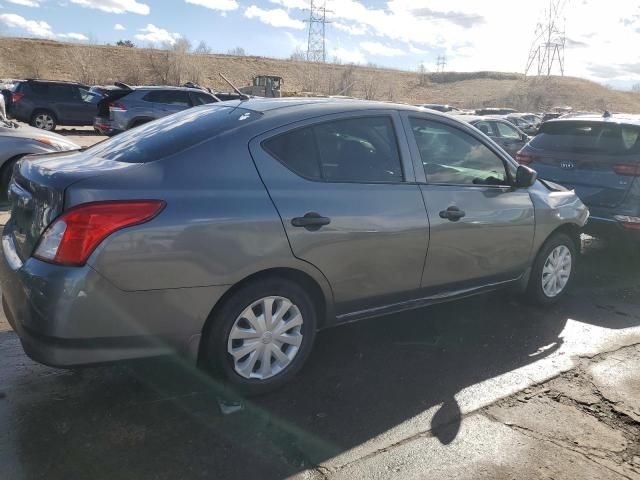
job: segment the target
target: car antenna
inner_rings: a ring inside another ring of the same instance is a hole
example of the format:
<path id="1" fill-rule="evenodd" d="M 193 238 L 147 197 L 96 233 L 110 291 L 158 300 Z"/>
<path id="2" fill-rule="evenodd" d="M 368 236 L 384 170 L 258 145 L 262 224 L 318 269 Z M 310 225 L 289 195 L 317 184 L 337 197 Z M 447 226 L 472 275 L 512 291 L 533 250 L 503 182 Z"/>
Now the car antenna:
<path id="1" fill-rule="evenodd" d="M 250 96 L 241 92 L 236 86 L 221 73 L 219 73 L 220 76 L 226 83 L 230 85 L 235 92 L 239 95 L 242 100 L 246 100 L 250 99 Z"/>

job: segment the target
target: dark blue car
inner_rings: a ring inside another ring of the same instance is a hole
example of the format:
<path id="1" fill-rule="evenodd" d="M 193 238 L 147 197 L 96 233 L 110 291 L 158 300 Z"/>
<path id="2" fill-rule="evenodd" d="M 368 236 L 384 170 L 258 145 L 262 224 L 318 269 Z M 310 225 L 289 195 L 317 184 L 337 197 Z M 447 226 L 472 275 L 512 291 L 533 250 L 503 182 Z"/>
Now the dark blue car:
<path id="1" fill-rule="evenodd" d="M 540 178 L 561 184 L 575 191 L 592 214 L 586 228 L 586 232 L 612 240 L 640 240 L 640 152 L 640 116 L 606 114 L 590 115 L 548 121 L 541 125 L 539 132 L 517 155 L 518 162 L 529 166 L 537 171 Z"/>

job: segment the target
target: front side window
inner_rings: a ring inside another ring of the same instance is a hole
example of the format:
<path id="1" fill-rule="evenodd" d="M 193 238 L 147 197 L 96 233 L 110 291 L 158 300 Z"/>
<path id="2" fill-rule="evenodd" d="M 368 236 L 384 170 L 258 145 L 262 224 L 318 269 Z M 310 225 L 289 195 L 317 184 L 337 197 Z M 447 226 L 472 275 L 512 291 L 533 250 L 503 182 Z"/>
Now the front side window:
<path id="1" fill-rule="evenodd" d="M 470 135 L 456 128 L 434 121 L 416 118 L 411 118 L 411 125 L 423 164 L 428 183 L 435 184 L 474 185 L 508 185 L 508 179 L 503 161 L 485 145 Z"/>
<path id="2" fill-rule="evenodd" d="M 216 101 L 213 97 L 213 96 L 198 92 L 191 92 L 192 101 L 194 106 L 198 106 L 207 104 L 212 103 Z"/>
<path id="3" fill-rule="evenodd" d="M 399 152 L 392 120 L 387 116 L 378 116 L 331 121 L 299 129 L 277 136 L 263 143 L 264 148 L 286 166 L 296 173 L 307 178 L 332 182 L 360 182 L 364 183 L 385 182 L 402 182 L 403 176 Z"/>
<path id="4" fill-rule="evenodd" d="M 515 128 L 508 124 L 503 122 L 496 122 L 496 126 L 500 137 L 502 138 L 518 140 L 521 139 L 521 135 L 519 133 Z"/>
<path id="5" fill-rule="evenodd" d="M 474 126 L 487 136 L 496 136 L 493 127 L 491 123 L 486 121 L 479 121 L 474 124 Z"/>

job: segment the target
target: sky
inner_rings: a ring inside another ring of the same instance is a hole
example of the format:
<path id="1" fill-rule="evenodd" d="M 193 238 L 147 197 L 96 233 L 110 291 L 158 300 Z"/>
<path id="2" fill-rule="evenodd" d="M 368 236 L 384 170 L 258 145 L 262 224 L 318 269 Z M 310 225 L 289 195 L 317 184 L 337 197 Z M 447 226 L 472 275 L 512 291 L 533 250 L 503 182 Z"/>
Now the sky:
<path id="1" fill-rule="evenodd" d="M 543 18 L 550 2 L 546 0 L 326 0 L 328 24 L 326 28 L 327 60 L 347 63 L 368 64 L 416 71 L 421 64 L 429 71 L 436 71 L 438 56 L 445 55 L 447 71 L 491 71 L 524 72 L 538 22 Z M 0 0 L 0 35 L 29 36 L 81 42 L 114 43 L 121 39 L 128 39 L 140 46 L 171 44 L 183 37 L 196 45 L 203 40 L 216 52 L 224 53 L 240 46 L 249 54 L 287 59 L 297 48 L 306 52 L 310 0 Z M 566 33 L 565 74 L 588 78 L 613 87 L 626 89 L 640 83 L 640 0 L 563 0 L 566 4 L 559 21 Z"/>

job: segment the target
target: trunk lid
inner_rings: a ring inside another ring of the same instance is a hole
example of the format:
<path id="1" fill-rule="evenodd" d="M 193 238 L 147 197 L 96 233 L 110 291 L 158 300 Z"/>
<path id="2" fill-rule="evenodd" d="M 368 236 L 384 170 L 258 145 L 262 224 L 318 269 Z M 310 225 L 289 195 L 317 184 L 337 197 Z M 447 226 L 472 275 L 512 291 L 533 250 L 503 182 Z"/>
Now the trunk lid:
<path id="1" fill-rule="evenodd" d="M 122 169 L 135 168 L 136 164 L 124 163 L 91 156 L 84 152 L 68 152 L 29 157 L 22 160 L 15 167 L 13 178 L 9 187 L 9 195 L 11 219 L 9 223 L 10 233 L 18 254 L 23 261 L 31 255 L 39 240 L 41 235 L 50 223 L 64 211 L 64 192 L 70 185 L 87 178 Z"/>
<path id="2" fill-rule="evenodd" d="M 591 122 L 582 121 L 564 121 L 550 122 L 542 126 L 540 132 L 525 148 L 523 153 L 530 156 L 530 166 L 538 172 L 539 177 L 561 184 L 574 190 L 586 206 L 614 208 L 623 202 L 636 179 L 634 175 L 620 174 L 620 166 L 640 167 L 640 128 L 605 121 Z"/>
<path id="3" fill-rule="evenodd" d="M 123 98 L 129 94 L 133 91 L 132 89 L 118 88 L 116 89 L 110 89 L 103 92 L 103 98 L 99 101 L 97 105 L 98 109 L 98 117 L 104 117 L 108 118 L 110 114 L 109 106 L 111 103 Z"/>

